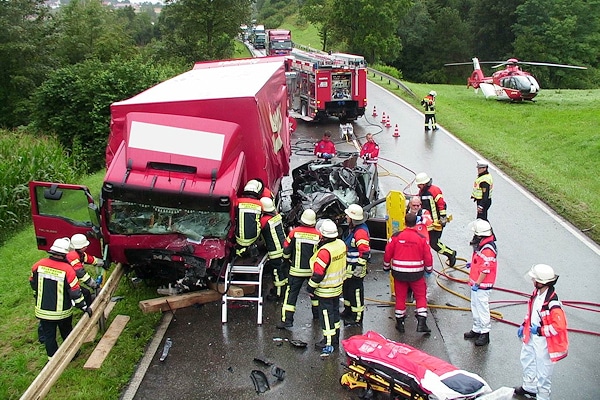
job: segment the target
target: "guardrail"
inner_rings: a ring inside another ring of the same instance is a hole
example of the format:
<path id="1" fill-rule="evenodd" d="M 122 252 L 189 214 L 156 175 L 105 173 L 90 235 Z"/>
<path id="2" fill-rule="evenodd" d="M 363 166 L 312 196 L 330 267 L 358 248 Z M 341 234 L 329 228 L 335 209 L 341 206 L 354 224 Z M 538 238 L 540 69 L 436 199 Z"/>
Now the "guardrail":
<path id="1" fill-rule="evenodd" d="M 379 76 L 379 77 L 382 82 L 385 78 L 388 82 L 388 84 L 396 84 L 398 89 L 402 89 L 413 98 L 417 100 L 418 96 L 415 93 L 398 79 L 392 76 L 379 71 L 372 68 L 367 68 L 369 73 L 373 74 L 373 77 Z"/>

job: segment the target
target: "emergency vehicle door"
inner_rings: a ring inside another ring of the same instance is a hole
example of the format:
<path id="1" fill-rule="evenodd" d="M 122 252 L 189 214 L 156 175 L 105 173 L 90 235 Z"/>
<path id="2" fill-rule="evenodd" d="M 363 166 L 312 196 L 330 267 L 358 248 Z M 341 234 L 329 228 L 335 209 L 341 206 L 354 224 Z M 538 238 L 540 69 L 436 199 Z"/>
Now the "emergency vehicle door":
<path id="1" fill-rule="evenodd" d="M 99 211 L 88 188 L 84 186 L 67 184 L 31 181 L 29 185 L 31 203 L 32 217 L 38 249 L 48 251 L 56 238 L 69 237 L 75 234 L 80 233 L 86 235 L 90 243 L 86 252 L 97 257 L 103 257 L 100 229 Z"/>

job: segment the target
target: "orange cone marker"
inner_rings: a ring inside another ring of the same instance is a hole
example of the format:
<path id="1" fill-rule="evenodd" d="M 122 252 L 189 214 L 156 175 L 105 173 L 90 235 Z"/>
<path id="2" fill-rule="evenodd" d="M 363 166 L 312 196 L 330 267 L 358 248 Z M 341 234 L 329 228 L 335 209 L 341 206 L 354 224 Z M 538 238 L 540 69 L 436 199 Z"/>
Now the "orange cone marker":
<path id="1" fill-rule="evenodd" d="M 400 137 L 399 131 L 398 124 L 396 124 L 395 127 L 393 135 L 393 137 Z"/>
<path id="2" fill-rule="evenodd" d="M 378 115 L 376 109 L 375 105 L 373 108 L 373 111 L 372 116 L 375 117 Z"/>

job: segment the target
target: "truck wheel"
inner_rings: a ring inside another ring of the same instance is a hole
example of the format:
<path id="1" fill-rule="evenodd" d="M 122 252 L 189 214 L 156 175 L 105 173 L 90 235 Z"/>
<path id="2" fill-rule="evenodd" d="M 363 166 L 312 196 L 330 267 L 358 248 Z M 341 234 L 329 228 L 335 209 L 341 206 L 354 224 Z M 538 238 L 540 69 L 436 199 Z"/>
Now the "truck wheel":
<path id="1" fill-rule="evenodd" d="M 307 104 L 306 102 L 302 102 L 301 105 L 301 114 L 304 118 L 305 117 L 308 115 L 308 109 Z"/>

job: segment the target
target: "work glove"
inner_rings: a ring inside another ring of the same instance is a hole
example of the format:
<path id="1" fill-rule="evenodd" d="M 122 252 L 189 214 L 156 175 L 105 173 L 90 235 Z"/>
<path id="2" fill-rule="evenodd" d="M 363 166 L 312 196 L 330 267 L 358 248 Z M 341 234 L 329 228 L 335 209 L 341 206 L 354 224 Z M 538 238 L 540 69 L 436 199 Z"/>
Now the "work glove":
<path id="1" fill-rule="evenodd" d="M 469 269 L 471 267 L 471 263 L 469 262 L 465 264 L 465 268 Z"/>
<path id="2" fill-rule="evenodd" d="M 425 272 L 425 277 L 428 278 L 432 275 L 432 272 Z"/>
<path id="3" fill-rule="evenodd" d="M 95 279 L 90 278 L 86 283 L 91 289 L 96 289 L 98 288 L 98 284 Z"/>
<path id="4" fill-rule="evenodd" d="M 83 312 L 87 314 L 91 319 L 92 316 L 92 308 L 89 306 L 84 306 L 82 309 Z"/>
<path id="5" fill-rule="evenodd" d="M 352 272 L 352 276 L 360 278 L 362 275 L 364 271 L 365 266 L 358 264 L 356 265 L 355 265 Z"/>
<path id="6" fill-rule="evenodd" d="M 517 334 L 518 338 L 522 339 L 524 335 L 524 327 L 522 324 L 518 329 Z"/>
<path id="7" fill-rule="evenodd" d="M 476 292 L 478 291 L 480 287 L 479 284 L 475 283 L 471 288 L 472 291 Z"/>
<path id="8" fill-rule="evenodd" d="M 323 157 L 323 154 L 321 152 L 317 152 L 316 154 L 318 158 L 319 156 L 319 158 Z"/>
<path id="9" fill-rule="evenodd" d="M 540 336 L 540 331 L 541 327 L 536 325 L 531 325 L 530 332 L 531 330 L 531 334 Z"/>
<path id="10" fill-rule="evenodd" d="M 441 216 L 439 221 L 442 227 L 446 227 L 444 226 L 446 225 L 448 221 L 446 216 Z"/>
<path id="11" fill-rule="evenodd" d="M 390 271 L 391 267 L 390 265 L 385 265 L 384 263 L 383 267 L 383 271 Z"/>
<path id="12" fill-rule="evenodd" d="M 104 260 L 100 258 L 96 258 L 96 262 L 95 265 L 99 267 L 104 267 L 105 265 L 105 264 Z"/>

